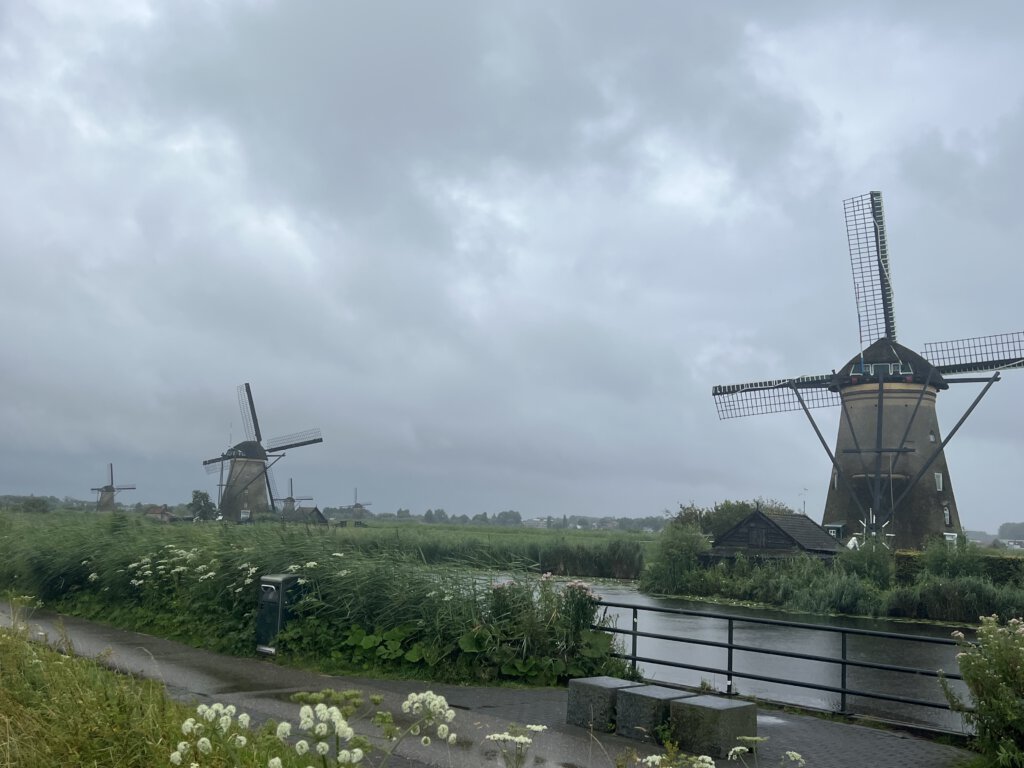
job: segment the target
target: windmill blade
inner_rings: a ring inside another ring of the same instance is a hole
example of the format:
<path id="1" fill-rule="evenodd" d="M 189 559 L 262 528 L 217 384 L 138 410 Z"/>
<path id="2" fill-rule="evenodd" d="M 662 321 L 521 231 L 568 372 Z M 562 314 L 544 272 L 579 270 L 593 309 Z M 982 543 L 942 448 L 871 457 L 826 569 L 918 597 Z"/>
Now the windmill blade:
<path id="1" fill-rule="evenodd" d="M 839 395 L 828 388 L 834 380 L 834 374 L 803 376 L 793 379 L 780 379 L 733 385 L 716 385 L 712 391 L 720 420 L 751 415 L 801 410 L 800 400 L 795 393 L 797 389 L 801 390 L 801 397 L 808 408 L 833 406 L 841 404 Z"/>
<path id="2" fill-rule="evenodd" d="M 271 500 L 271 506 L 273 511 L 276 511 L 276 507 L 273 501 L 279 498 L 273 473 L 270 464 L 267 464 L 265 469 L 266 481 L 269 496 Z"/>
<path id="3" fill-rule="evenodd" d="M 238 395 L 239 405 L 243 421 L 243 424 L 247 440 L 254 441 L 258 443 L 262 440 L 251 390 L 249 383 L 238 386 Z"/>
<path id="4" fill-rule="evenodd" d="M 272 439 L 268 443 L 266 450 L 269 452 L 280 452 L 288 449 L 305 445 L 323 442 L 320 429 L 312 429 Z"/>
<path id="5" fill-rule="evenodd" d="M 114 485 L 113 476 L 113 467 L 112 463 L 108 463 L 109 477 L 109 482 L 108 484 L 112 486 Z"/>
<path id="6" fill-rule="evenodd" d="M 895 342 L 896 338 L 893 304 L 893 292 L 889 262 L 881 192 L 873 191 L 866 194 L 845 200 L 844 209 L 858 315 L 860 334 L 861 350 L 865 348 L 878 339 L 885 337 Z"/>
<path id="7" fill-rule="evenodd" d="M 228 457 L 224 456 L 221 456 L 216 458 L 205 460 L 202 463 L 206 470 L 207 474 L 213 474 L 223 467 L 224 462 L 228 461 Z"/>
<path id="8" fill-rule="evenodd" d="M 133 484 L 129 485 L 122 485 L 114 486 L 115 491 L 130 490 L 136 490 L 136 486 Z"/>
<path id="9" fill-rule="evenodd" d="M 989 371 L 1024 367 L 1024 332 L 1019 332 L 931 343 L 925 345 L 923 355 L 932 364 L 944 375 L 984 371 Z"/>

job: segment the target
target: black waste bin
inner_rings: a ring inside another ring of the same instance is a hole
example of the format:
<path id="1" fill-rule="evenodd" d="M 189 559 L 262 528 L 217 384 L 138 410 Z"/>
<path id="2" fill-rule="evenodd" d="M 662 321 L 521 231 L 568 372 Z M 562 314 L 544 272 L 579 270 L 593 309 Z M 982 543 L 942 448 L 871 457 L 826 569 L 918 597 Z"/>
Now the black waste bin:
<path id="1" fill-rule="evenodd" d="M 269 574 L 261 577 L 259 603 L 256 621 L 256 648 L 259 653 L 272 654 L 276 653 L 274 641 L 278 633 L 292 614 L 290 609 L 300 598 L 300 588 L 297 575 L 291 574 Z"/>

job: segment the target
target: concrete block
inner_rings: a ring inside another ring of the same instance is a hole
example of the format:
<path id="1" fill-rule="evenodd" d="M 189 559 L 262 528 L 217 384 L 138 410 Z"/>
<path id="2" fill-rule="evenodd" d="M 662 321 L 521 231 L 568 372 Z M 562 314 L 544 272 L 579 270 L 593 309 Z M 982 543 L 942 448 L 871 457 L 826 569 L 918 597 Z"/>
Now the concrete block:
<path id="1" fill-rule="evenodd" d="M 642 684 L 608 676 L 572 679 L 568 683 L 567 723 L 601 732 L 613 731 L 615 724 L 615 711 L 616 693 L 621 690 L 638 686 Z"/>
<path id="2" fill-rule="evenodd" d="M 691 698 L 695 695 L 678 689 L 654 685 L 644 685 L 620 690 L 616 696 L 615 709 L 616 735 L 647 742 L 655 741 L 658 728 L 668 723 L 670 702 L 682 698 Z"/>
<path id="3" fill-rule="evenodd" d="M 732 748 L 741 744 L 736 737 L 757 736 L 757 706 L 750 702 L 710 695 L 702 695 L 671 702 L 669 716 L 671 737 L 684 751 L 696 754 L 704 754 L 714 757 L 725 757 Z"/>

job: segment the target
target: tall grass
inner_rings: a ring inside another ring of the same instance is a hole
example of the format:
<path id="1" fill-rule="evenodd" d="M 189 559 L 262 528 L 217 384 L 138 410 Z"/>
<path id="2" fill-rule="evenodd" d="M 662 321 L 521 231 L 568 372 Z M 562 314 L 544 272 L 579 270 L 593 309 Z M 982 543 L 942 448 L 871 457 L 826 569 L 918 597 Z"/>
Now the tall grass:
<path id="1" fill-rule="evenodd" d="M 293 607 L 295 615 L 277 643 L 280 656 L 330 672 L 385 671 L 454 681 L 510 679 L 547 685 L 572 676 L 623 672 L 623 663 L 613 658 L 610 635 L 589 630 L 596 617 L 596 600 L 584 584 L 557 585 L 548 577 L 522 570 L 508 582 L 493 583 L 477 570 L 431 564 L 419 549 L 383 544 L 389 537 L 377 538 L 371 551 L 346 545 L 346 539 L 319 527 L 207 525 L 160 526 L 141 519 L 118 516 L 49 515 L 44 519 L 4 515 L 0 536 L 0 584 L 17 593 L 35 595 L 60 610 L 166 636 L 221 652 L 243 655 L 253 654 L 261 574 L 296 573 L 302 597 Z M 516 610 L 497 611 L 495 597 L 497 590 L 517 596 Z"/>

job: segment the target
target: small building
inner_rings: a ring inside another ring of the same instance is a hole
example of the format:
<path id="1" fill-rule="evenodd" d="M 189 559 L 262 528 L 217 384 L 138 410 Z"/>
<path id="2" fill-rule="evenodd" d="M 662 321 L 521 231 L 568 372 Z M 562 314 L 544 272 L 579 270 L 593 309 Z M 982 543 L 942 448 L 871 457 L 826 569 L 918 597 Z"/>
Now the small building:
<path id="1" fill-rule="evenodd" d="M 293 507 L 282 512 L 281 517 L 282 522 L 327 525 L 330 523 L 317 506 L 311 507 Z"/>
<path id="2" fill-rule="evenodd" d="M 150 506 L 143 514 L 145 518 L 158 522 L 167 523 L 174 523 L 191 518 L 181 518 L 173 514 L 166 504 L 159 506 Z"/>
<path id="3" fill-rule="evenodd" d="M 768 513 L 756 510 L 716 539 L 709 554 L 711 560 L 730 559 L 740 553 L 749 558 L 763 559 L 795 556 L 804 554 L 827 559 L 833 558 L 842 548 L 838 540 L 820 525 L 804 515 L 792 513 Z"/>

